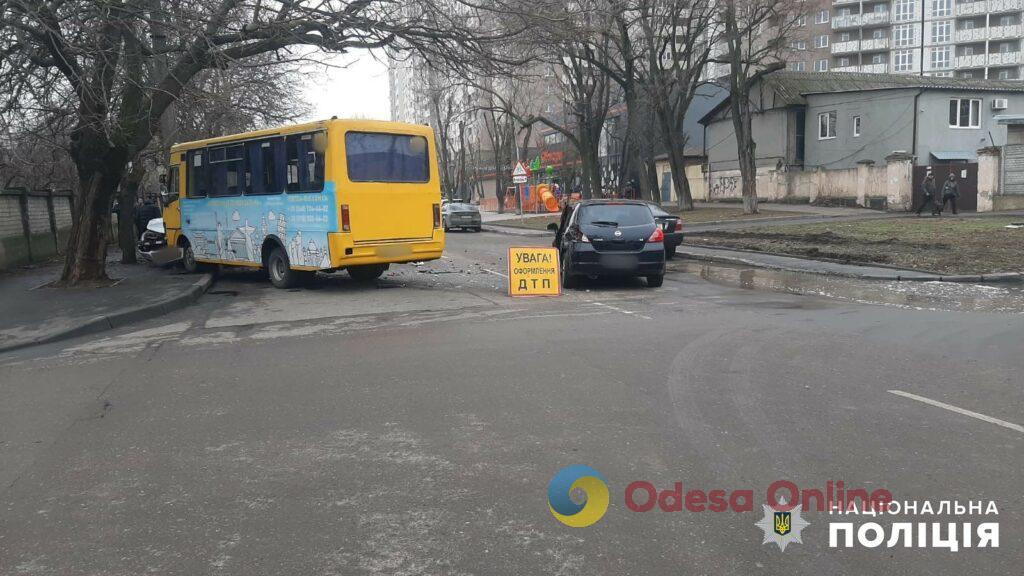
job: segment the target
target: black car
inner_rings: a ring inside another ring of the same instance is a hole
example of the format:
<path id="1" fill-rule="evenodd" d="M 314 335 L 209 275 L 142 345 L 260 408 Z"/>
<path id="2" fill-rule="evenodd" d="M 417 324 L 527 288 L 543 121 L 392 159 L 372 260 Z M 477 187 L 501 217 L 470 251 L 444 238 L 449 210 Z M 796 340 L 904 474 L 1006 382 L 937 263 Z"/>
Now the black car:
<path id="1" fill-rule="evenodd" d="M 665 270 L 664 232 L 656 223 L 649 205 L 643 202 L 627 200 L 586 200 L 563 209 L 560 226 L 553 223 L 548 227 L 557 233 L 553 245 L 560 250 L 562 286 L 566 288 L 574 288 L 581 276 L 645 276 L 648 287 L 662 286 Z"/>
<path id="2" fill-rule="evenodd" d="M 443 229 L 447 231 L 453 228 L 469 229 L 480 232 L 482 223 L 481 215 L 477 206 L 471 204 L 459 202 L 448 202 L 443 205 L 442 210 Z"/>
<path id="3" fill-rule="evenodd" d="M 678 246 L 683 242 L 682 221 L 680 217 L 669 213 L 656 204 L 650 203 L 651 210 L 656 222 L 662 229 L 665 236 L 664 242 L 666 255 L 666 259 L 671 259 L 674 255 Z"/>

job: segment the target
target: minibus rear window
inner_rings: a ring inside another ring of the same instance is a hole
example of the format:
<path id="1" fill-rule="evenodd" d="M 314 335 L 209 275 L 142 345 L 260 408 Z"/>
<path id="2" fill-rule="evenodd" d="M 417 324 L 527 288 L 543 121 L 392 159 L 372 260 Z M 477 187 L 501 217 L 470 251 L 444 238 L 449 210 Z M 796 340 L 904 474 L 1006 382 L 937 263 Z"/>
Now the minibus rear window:
<path id="1" fill-rule="evenodd" d="M 420 136 L 379 133 L 349 132 L 346 135 L 346 153 L 349 180 L 355 182 L 375 182 L 424 183 L 430 180 L 427 139 Z"/>

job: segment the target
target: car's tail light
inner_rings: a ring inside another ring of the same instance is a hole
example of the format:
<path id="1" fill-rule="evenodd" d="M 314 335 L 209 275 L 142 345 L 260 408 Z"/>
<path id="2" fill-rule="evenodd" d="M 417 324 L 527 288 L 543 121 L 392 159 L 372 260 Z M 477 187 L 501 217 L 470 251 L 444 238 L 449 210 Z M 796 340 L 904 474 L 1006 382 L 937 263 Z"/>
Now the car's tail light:
<path id="1" fill-rule="evenodd" d="M 433 204 L 432 209 L 433 207 L 433 227 L 436 229 L 441 227 L 441 223 L 440 204 Z"/>
<path id="2" fill-rule="evenodd" d="M 351 232 L 350 219 L 349 206 L 346 204 L 342 204 L 340 208 L 341 226 L 342 232 Z"/>
<path id="3" fill-rule="evenodd" d="M 674 230 L 677 232 L 682 231 L 683 227 L 682 221 L 681 220 L 677 220 L 675 224 Z"/>
<path id="4" fill-rule="evenodd" d="M 656 227 L 652 235 L 648 238 L 648 242 L 664 242 L 664 234 L 661 228 Z"/>

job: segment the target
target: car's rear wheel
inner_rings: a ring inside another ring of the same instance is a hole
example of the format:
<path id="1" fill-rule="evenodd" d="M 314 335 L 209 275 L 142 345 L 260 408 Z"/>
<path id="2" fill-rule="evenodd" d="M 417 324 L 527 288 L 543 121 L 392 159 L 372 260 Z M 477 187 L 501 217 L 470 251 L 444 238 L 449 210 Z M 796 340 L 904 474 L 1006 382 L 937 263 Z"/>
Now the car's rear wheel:
<path id="1" fill-rule="evenodd" d="M 308 275 L 291 269 L 290 262 L 287 254 L 284 249 L 280 247 L 276 247 L 271 252 L 267 258 L 266 265 L 268 276 L 273 286 L 284 289 L 296 287 Z"/>
<path id="2" fill-rule="evenodd" d="M 561 263 L 561 284 L 564 289 L 575 289 L 578 285 L 579 277 L 571 272 L 571 264 L 568 257 L 563 255 Z"/>
<path id="3" fill-rule="evenodd" d="M 347 268 L 348 273 L 353 280 L 363 282 L 375 280 L 381 276 L 388 268 L 389 264 L 373 264 L 369 265 L 351 266 Z"/>
<path id="4" fill-rule="evenodd" d="M 666 255 L 666 259 L 672 259 L 674 256 L 676 252 L 676 246 L 666 246 L 665 251 Z"/>
<path id="5" fill-rule="evenodd" d="M 664 275 L 651 275 L 646 277 L 646 282 L 648 287 L 653 288 L 661 287 L 663 285 Z"/>

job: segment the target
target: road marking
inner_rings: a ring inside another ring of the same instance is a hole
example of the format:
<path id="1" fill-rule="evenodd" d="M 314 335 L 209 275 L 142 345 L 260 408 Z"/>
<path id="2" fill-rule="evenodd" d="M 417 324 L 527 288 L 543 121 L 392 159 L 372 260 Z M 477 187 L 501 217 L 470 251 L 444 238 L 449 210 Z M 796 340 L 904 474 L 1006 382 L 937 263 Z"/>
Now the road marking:
<path id="1" fill-rule="evenodd" d="M 484 271 L 494 275 L 496 275 L 507 279 L 508 277 L 507 275 L 502 273 L 498 272 L 488 269 L 483 269 Z"/>
<path id="2" fill-rule="evenodd" d="M 1024 433 L 1024 428 L 1020 425 L 1009 422 L 938 401 L 899 390 L 889 390 L 888 392 L 896 395 L 915 400 L 934 406 L 991 423 L 1022 433 Z"/>
<path id="3" fill-rule="evenodd" d="M 652 318 L 642 314 L 628 310 L 620 308 L 601 302 L 592 302 L 592 304 L 610 309 L 627 315 L 635 315 L 641 318 L 649 320 L 653 320 Z"/>

